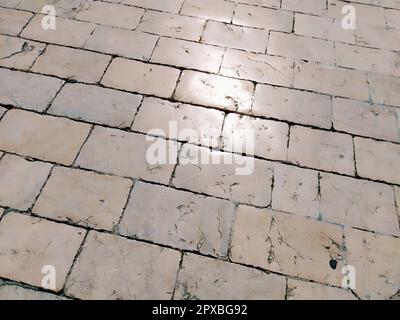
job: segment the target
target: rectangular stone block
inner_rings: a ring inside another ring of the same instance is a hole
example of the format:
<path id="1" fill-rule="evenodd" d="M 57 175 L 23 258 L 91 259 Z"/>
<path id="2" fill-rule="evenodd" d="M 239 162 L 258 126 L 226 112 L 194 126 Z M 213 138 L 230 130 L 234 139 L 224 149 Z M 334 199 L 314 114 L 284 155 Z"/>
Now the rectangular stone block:
<path id="1" fill-rule="evenodd" d="M 79 81 L 87 83 L 98 83 L 102 77 L 104 72 L 109 64 L 111 57 L 109 56 L 92 52 L 64 47 L 50 45 L 46 49 L 44 53 L 37 59 L 31 70 L 37 72 L 56 76 L 62 78 Z"/>
<path id="2" fill-rule="evenodd" d="M 334 132 L 323 131 L 297 126 L 293 126 L 290 130 L 290 139 L 288 153 L 288 160 L 293 163 L 312 168 L 336 172 L 349 175 L 354 175 L 355 171 L 353 145 L 352 136 Z"/>
<path id="3" fill-rule="evenodd" d="M 141 96 L 101 87 L 82 84 L 72 84 L 68 83 L 63 88 L 54 101 L 48 111 L 48 113 L 56 115 L 64 116 L 78 120 L 82 120 L 95 123 L 108 125 L 113 127 L 126 128 L 130 127 L 139 106 L 142 100 Z"/>
<path id="4" fill-rule="evenodd" d="M 328 129 L 332 128 L 332 102 L 330 96 L 292 89 L 271 86 L 259 84 L 256 88 L 253 106 L 250 113 L 257 116 L 271 117 L 279 120 L 284 120 L 296 123 L 315 126 Z"/>
<path id="5" fill-rule="evenodd" d="M 292 276 L 304 278 L 340 287 L 343 276 L 341 270 L 344 263 L 344 244 L 342 238 L 342 231 L 340 227 L 294 215 L 276 212 L 267 209 L 263 210 L 245 206 L 239 206 L 233 232 L 231 257 L 233 261 Z"/>
<path id="6" fill-rule="evenodd" d="M 77 122 L 66 119 L 43 115 L 36 114 L 36 113 L 13 109 L 8 112 L 3 118 L 0 123 L 0 149 L 11 152 L 47 161 L 60 163 L 66 165 L 71 165 L 88 135 L 90 130 L 90 125 Z"/>
<path id="7" fill-rule="evenodd" d="M 156 142 L 152 139 L 147 140 L 146 136 L 139 134 L 101 127 L 95 127 L 87 141 L 83 147 L 75 163 L 78 166 L 84 168 L 121 176 L 136 178 L 168 184 L 173 170 L 174 166 L 170 160 L 176 160 L 176 155 L 178 148 L 178 144 L 172 141 L 168 144 L 167 140 L 162 139 L 156 141 L 157 145 L 164 143 L 167 156 L 171 150 L 174 155 L 175 159 L 166 159 L 166 164 L 151 164 L 148 160 L 148 156 L 149 148 Z"/>
<path id="8" fill-rule="evenodd" d="M 5 154 L 0 161 L 0 206 L 9 207 L 23 211 L 30 209 L 34 203 L 41 189 L 45 183 L 52 167 L 50 164 L 39 162 L 34 162 L 26 160 L 24 158 L 8 154 Z"/>
<path id="9" fill-rule="evenodd" d="M 180 74 L 180 70 L 173 68 L 163 66 L 148 64 L 136 61 L 119 58 L 115 58 L 112 62 L 105 74 L 101 82 L 104 85 L 114 88 L 146 94 L 155 95 L 160 97 L 169 98 L 171 97 L 173 93 Z"/>
<path id="10" fill-rule="evenodd" d="M 145 299 L 153 299 L 166 300 L 171 298 L 173 292 L 180 259 L 180 253 L 173 250 L 131 240 L 104 233 L 90 232 L 66 284 L 66 290 L 67 294 L 80 299 L 97 300 L 101 299 L 114 300 Z"/>
<path id="11" fill-rule="evenodd" d="M 358 138 L 354 138 L 356 166 L 358 175 L 362 177 L 388 182 L 389 183 L 400 184 L 400 145 L 387 142 L 377 141 L 370 139 Z"/>
<path id="12" fill-rule="evenodd" d="M 179 274 L 174 298 L 182 300 L 194 299 L 227 300 L 279 299 L 284 299 L 285 293 L 286 282 L 284 277 L 273 274 L 267 274 L 261 271 L 226 262 L 192 254 L 185 254 L 183 260 L 182 266 Z"/>
<path id="13" fill-rule="evenodd" d="M 158 38 L 157 36 L 141 32 L 103 26 L 96 26 L 95 30 L 90 36 L 87 42 L 85 43 L 84 48 L 96 51 L 144 61 L 148 61 L 150 59 Z"/>
<path id="14" fill-rule="evenodd" d="M 85 236 L 85 230 L 16 213 L 12 213 L 5 216 L 0 223 L 0 254 L 2 257 L 2 262 L 0 265 L 0 277 L 40 287 L 42 286 L 43 275 L 42 270 L 44 266 L 53 266 L 56 273 L 55 287 L 50 290 L 58 292 L 62 290 L 67 275 L 72 265 L 75 256 Z"/>
<path id="15" fill-rule="evenodd" d="M 266 206 L 270 203 L 271 197 L 271 190 L 273 170 L 273 163 L 230 153 L 215 151 L 210 151 L 208 148 L 198 147 L 186 144 L 181 148 L 179 164 L 176 169 L 174 178 L 172 183 L 177 187 L 231 200 L 244 203 L 260 206 Z"/>
<path id="16" fill-rule="evenodd" d="M 226 24 L 210 20 L 207 23 L 202 36 L 201 41 L 203 43 L 211 44 L 219 46 L 261 53 L 265 53 L 267 45 L 268 31 L 259 29 Z"/>
<path id="17" fill-rule="evenodd" d="M 19 38 L 6 36 L 0 36 L 0 66 L 15 69 L 21 69 L 25 70 L 29 69 L 39 55 L 42 53 L 46 46 L 47 45 L 31 41 L 27 41 Z"/>
<path id="18" fill-rule="evenodd" d="M 234 209 L 233 205 L 227 201 L 198 195 L 165 187 L 137 182 L 134 187 L 129 202 L 125 211 L 118 231 L 123 235 L 190 251 L 197 251 L 201 253 L 218 257 L 227 255 L 229 242 L 230 230 Z"/>
<path id="19" fill-rule="evenodd" d="M 400 231 L 396 209 L 394 196 L 392 187 L 384 184 L 327 174 L 322 174 L 321 179 L 321 215 L 323 220 L 348 226 L 380 233 L 397 236 L 400 235 Z"/>
<path id="20" fill-rule="evenodd" d="M 141 132 L 147 134 L 153 134 L 171 139 L 176 139 L 179 141 L 184 141 L 207 146 L 214 146 L 218 145 L 224 119 L 224 113 L 220 111 L 216 110 L 178 103 L 173 103 L 169 101 L 149 97 L 145 97 L 143 102 L 132 126 L 132 130 Z"/>
<path id="21" fill-rule="evenodd" d="M 7 105 L 11 105 L 22 108 L 41 112 L 46 110 L 64 82 L 63 80 L 30 73 L 26 73 L 4 69 L 0 69 L 0 103 Z"/>
<path id="22" fill-rule="evenodd" d="M 248 112 L 251 108 L 254 89 L 253 82 L 239 80 L 203 73 L 191 71 L 184 71 L 181 76 L 174 95 L 177 100 L 189 103 L 204 105 L 231 111 Z"/>
<path id="23" fill-rule="evenodd" d="M 202 71 L 217 73 L 220 67 L 225 50 L 221 48 L 214 46 L 176 39 L 170 38 L 161 38 L 158 42 L 151 59 L 151 62 L 160 63 L 175 66 L 191 69 L 196 69 Z"/>
<path id="24" fill-rule="evenodd" d="M 55 220 L 65 221 L 82 226 L 111 231 L 117 224 L 127 201 L 132 182 L 131 180 L 112 176 L 102 175 L 92 172 L 60 167 L 58 167 L 53 170 L 51 175 L 35 204 L 32 210 L 37 215 Z"/>

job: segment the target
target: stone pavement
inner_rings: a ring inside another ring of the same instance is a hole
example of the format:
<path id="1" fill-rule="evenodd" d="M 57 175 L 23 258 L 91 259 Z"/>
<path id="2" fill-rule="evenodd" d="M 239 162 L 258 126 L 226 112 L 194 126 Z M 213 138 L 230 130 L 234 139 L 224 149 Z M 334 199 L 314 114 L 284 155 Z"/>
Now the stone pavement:
<path id="1" fill-rule="evenodd" d="M 391 299 L 400 297 L 400 0 L 389 0 L 259 0 L 0 0 L 0 299 Z M 147 158 L 155 144 L 164 145 L 169 161 L 154 163 Z M 252 131 L 254 147 L 242 151 L 232 137 L 244 137 Z M 56 29 L 51 28 L 51 11 L 41 11 L 46 4 L 54 6 Z M 248 173 L 238 174 L 239 163 L 253 164 Z M 205 155 L 199 163 L 189 161 L 193 154 Z M 204 159 L 220 160 L 219 164 L 207 163 Z M 173 132 L 171 122 L 181 134 Z"/>

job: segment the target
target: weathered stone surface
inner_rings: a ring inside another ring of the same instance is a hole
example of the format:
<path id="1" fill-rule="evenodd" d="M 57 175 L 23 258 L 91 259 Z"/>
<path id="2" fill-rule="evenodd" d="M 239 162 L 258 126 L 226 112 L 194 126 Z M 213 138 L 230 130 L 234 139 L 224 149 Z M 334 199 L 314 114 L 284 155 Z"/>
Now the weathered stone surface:
<path id="1" fill-rule="evenodd" d="M 66 277 L 71 267 L 75 256 L 84 238 L 85 232 L 83 229 L 73 227 L 15 213 L 10 213 L 3 218 L 0 224 L 0 254 L 3 258 L 0 267 L 0 276 L 4 278 L 21 282 L 40 287 L 42 286 L 42 280 L 44 276 L 42 272 L 43 267 L 48 265 L 53 266 L 56 272 L 54 291 L 59 291 L 63 288 Z"/>
<path id="2" fill-rule="evenodd" d="M 266 206 L 270 203 L 273 169 L 273 163 L 252 158 L 216 151 L 211 151 L 206 148 L 193 146 L 186 144 L 181 149 L 179 163 L 176 169 L 174 178 L 171 182 L 177 187 L 182 188 L 243 203 L 261 206 Z M 200 164 L 201 157 L 206 160 Z"/>
<path id="3" fill-rule="evenodd" d="M 384 184 L 344 177 L 336 175 L 322 174 L 320 183 L 321 189 L 321 211 L 322 219 L 326 221 L 386 234 L 398 236 L 400 232 L 392 187 Z"/>
<path id="4" fill-rule="evenodd" d="M 356 288 L 354 291 L 363 299 L 387 299 L 396 294 L 400 287 L 400 239 L 388 236 L 379 235 L 354 229 L 346 229 L 347 263 L 355 267 L 356 275 Z"/>
<path id="5" fill-rule="evenodd" d="M 92 132 L 89 138 L 83 147 L 75 164 L 83 168 L 99 171 L 115 175 L 137 178 L 164 183 L 168 183 L 172 174 L 174 164 L 168 164 L 173 162 L 167 162 L 167 164 L 152 164 L 147 160 L 147 153 L 150 147 L 155 141 L 147 139 L 145 135 L 130 133 L 123 131 L 101 127 L 95 127 Z M 174 153 L 174 159 L 176 163 L 176 153 L 178 149 L 178 144 L 172 141 L 168 144 L 166 140 L 157 140 L 161 143 L 166 143 L 166 154 L 168 155 L 170 151 Z"/>
<path id="6" fill-rule="evenodd" d="M 63 81 L 55 78 L 28 73 L 26 73 L 4 69 L 0 69 L 0 103 L 11 105 L 25 109 L 37 111 L 41 111 L 45 110 L 53 99 L 63 83 Z"/>
<path id="7" fill-rule="evenodd" d="M 47 113 L 62 116 L 66 116 L 77 120 L 81 120 L 122 128 L 130 127 L 139 106 L 142 100 L 141 96 L 105 88 L 81 84 L 66 84 L 53 102 Z"/>
<path id="8" fill-rule="evenodd" d="M 177 285 L 174 298 L 183 300 L 206 299 L 238 300 L 265 299 L 284 299 L 286 283 L 285 278 L 274 274 L 270 274 L 257 270 L 218 260 L 208 258 L 191 254 L 184 255 L 182 266 L 178 276 Z"/>
<path id="9" fill-rule="evenodd" d="M 341 270 L 344 263 L 344 252 L 341 227 L 297 216 L 292 214 L 278 213 L 267 209 L 263 210 L 245 206 L 239 206 L 234 227 L 231 251 L 231 259 L 234 261 L 293 276 L 304 278 L 337 286 L 341 285 L 342 275 Z"/>
<path id="10" fill-rule="evenodd" d="M 50 116 L 41 115 L 31 112 L 14 109 L 7 112 L 0 123 L 0 149 L 47 161 L 55 162 L 67 165 L 71 165 L 88 135 L 90 130 L 90 125 L 85 124 L 62 118 L 57 118 Z M 18 132 L 15 128 L 19 128 Z"/>
<path id="11" fill-rule="evenodd" d="M 33 205 L 35 200 L 46 181 L 52 167 L 50 164 L 39 162 L 33 162 L 17 156 L 6 154 L 0 161 L 0 205 L 17 209 L 24 211 L 29 209 Z"/>
<path id="12" fill-rule="evenodd" d="M 69 295 L 82 299 L 107 299 L 111 300 L 130 299 L 170 299 L 173 291 L 180 259 L 180 252 L 130 240 L 103 233 L 90 232 L 66 284 L 66 290 Z M 103 263 L 98 263 L 99 259 Z"/>
<path id="13" fill-rule="evenodd" d="M 356 300 L 356 298 L 350 291 L 339 288 L 327 286 L 316 283 L 307 282 L 293 279 L 288 279 L 287 294 L 287 299 L 290 300 Z"/>
<path id="14" fill-rule="evenodd" d="M 34 206 L 32 211 L 38 215 L 56 220 L 71 222 L 78 225 L 112 231 L 119 221 L 126 203 L 132 183 L 130 180 L 111 176 L 101 175 L 91 172 L 66 168 L 58 167 L 53 170 L 51 175 Z"/>
<path id="15" fill-rule="evenodd" d="M 134 188 L 120 225 L 120 233 L 129 236 L 187 250 L 195 251 L 214 256 L 227 256 L 231 223 L 233 216 L 233 205 L 227 201 L 176 190 L 170 188 L 137 182 Z"/>

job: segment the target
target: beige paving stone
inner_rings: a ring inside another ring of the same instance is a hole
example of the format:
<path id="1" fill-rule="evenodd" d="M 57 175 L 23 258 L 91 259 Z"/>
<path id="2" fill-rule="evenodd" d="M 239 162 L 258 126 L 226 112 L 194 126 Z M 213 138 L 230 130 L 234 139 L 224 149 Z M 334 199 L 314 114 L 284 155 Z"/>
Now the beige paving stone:
<path id="1" fill-rule="evenodd" d="M 61 221 L 67 221 L 82 226 L 112 231 L 117 224 L 127 201 L 132 184 L 132 180 L 111 176 L 102 175 L 91 172 L 60 167 L 58 167 L 53 170 L 51 175 L 35 204 L 32 210 L 37 215 Z"/>
<path id="2" fill-rule="evenodd" d="M 264 8 L 243 4 L 238 4 L 235 10 L 235 13 L 232 21 L 234 24 L 257 28 L 262 28 L 268 30 L 282 31 L 291 32 L 293 24 L 293 13 L 287 11 Z"/>
<path id="3" fill-rule="evenodd" d="M 400 15 L 399 10 L 394 10 L 386 9 L 385 12 L 387 26 L 391 28 L 400 29 Z"/>
<path id="4" fill-rule="evenodd" d="M 2 208 L 0 208 L 0 221 L 3 215 L 5 210 Z"/>
<path id="5" fill-rule="evenodd" d="M 290 59 L 279 57 L 236 50 L 232 50 L 228 49 L 225 53 L 220 72 L 223 75 L 236 78 L 250 80 L 258 82 L 287 86 L 291 86 L 293 79 L 293 70 L 294 62 Z"/>
<path id="6" fill-rule="evenodd" d="M 321 179 L 321 214 L 324 221 L 336 223 L 389 235 L 400 236 L 400 231 L 392 187 L 384 184 L 367 181 L 334 175 L 322 174 Z"/>
<path id="7" fill-rule="evenodd" d="M 136 61 L 128 60 L 120 58 L 115 58 L 112 62 L 105 74 L 101 82 L 104 85 L 109 87 L 158 96 L 167 98 L 171 97 L 180 74 L 180 70 L 173 68 L 163 66 L 148 64 Z"/>
<path id="8" fill-rule="evenodd" d="M 137 27 L 145 11 L 144 9 L 128 6 L 124 6 L 116 4 L 104 2 L 97 1 L 95 2 L 86 2 L 81 8 L 78 13 L 75 17 L 75 19 L 117 27 L 129 29 L 133 29 Z"/>
<path id="9" fill-rule="evenodd" d="M 282 9 L 298 12 L 306 13 L 315 15 L 319 16 L 323 16 L 326 12 L 326 3 L 325 1 L 317 0 L 282 0 Z"/>
<path id="10" fill-rule="evenodd" d="M 222 131 L 223 147 L 224 150 L 242 153 L 243 151 L 243 143 L 248 137 L 254 141 L 254 151 L 249 155 L 254 155 L 265 158 L 275 160 L 286 160 L 287 143 L 288 141 L 289 127 L 286 123 L 238 115 L 231 113 L 225 118 L 223 132 Z"/>
<path id="11" fill-rule="evenodd" d="M 387 51 L 378 49 L 374 49 L 340 43 L 335 43 L 335 55 L 336 65 L 347 68 L 351 68 L 377 73 L 400 77 L 400 54 L 395 52 Z"/>
<path id="12" fill-rule="evenodd" d="M 256 52 L 265 53 L 267 45 L 268 31 L 259 29 L 226 24 L 210 20 L 207 23 L 202 36 L 201 42 L 230 48 L 239 49 Z"/>
<path id="13" fill-rule="evenodd" d="M 186 68 L 209 72 L 218 73 L 225 50 L 219 47 L 191 42 L 177 39 L 167 38 L 161 38 L 158 42 L 151 59 L 151 62 L 159 63 Z"/>
<path id="14" fill-rule="evenodd" d="M 173 250 L 130 240 L 104 233 L 90 232 L 66 284 L 66 293 L 76 298 L 93 300 L 102 299 L 112 300 L 131 299 L 170 299 L 173 291 L 180 259 L 180 253 Z M 103 263 L 98 263 L 99 259 Z"/>
<path id="15" fill-rule="evenodd" d="M 206 20 L 198 18 L 185 16 L 163 12 L 151 11 L 146 11 L 137 29 L 137 30 L 154 34 L 187 40 L 199 41 L 203 31 L 204 25 Z"/>
<path id="16" fill-rule="evenodd" d="M 340 288 L 325 286 L 325 285 L 292 279 L 288 279 L 287 294 L 287 299 L 290 300 L 357 300 L 355 296 L 349 290 L 345 290 Z"/>
<path id="17" fill-rule="evenodd" d="M 194 251 L 213 256 L 227 256 L 231 224 L 234 210 L 233 204 L 227 201 L 198 195 L 191 193 L 155 185 L 138 182 L 134 187 L 128 204 L 123 216 L 119 229 L 121 234 L 138 239 L 142 239 L 176 248 Z"/>
<path id="18" fill-rule="evenodd" d="M 57 300 L 66 300 L 66 298 L 49 293 L 45 292 L 38 291 L 14 285 L 6 284 L 0 284 L 0 300 Z"/>
<path id="19" fill-rule="evenodd" d="M 67 79 L 80 81 L 88 83 L 95 83 L 100 80 L 112 57 L 106 55 L 75 49 L 50 45 L 40 57 L 36 61 L 31 70 L 33 71 L 56 76 Z"/>
<path id="20" fill-rule="evenodd" d="M 151 9 L 168 12 L 177 13 L 179 12 L 182 6 L 182 4 L 184 0 L 165 0 L 161 1 L 157 0 L 122 0 L 122 3 L 139 7 L 142 7 L 147 9 Z"/>
<path id="21" fill-rule="evenodd" d="M 353 70 L 324 67 L 314 63 L 308 62 L 298 62 L 295 66 L 294 87 L 296 88 L 310 90 L 322 93 L 362 100 L 369 100 L 369 92 L 366 73 L 361 71 Z M 321 81 L 321 79 L 325 79 L 325 81 Z"/>
<path id="22" fill-rule="evenodd" d="M 339 133 L 318 130 L 297 126 L 293 126 L 290 130 L 290 139 L 288 153 L 288 160 L 293 163 L 303 166 L 350 175 L 354 175 L 355 171 L 354 162 L 353 144 L 351 136 Z"/>
<path id="23" fill-rule="evenodd" d="M 325 95 L 290 89 L 259 84 L 256 88 L 254 102 L 251 112 L 252 115 L 270 117 L 280 120 L 284 120 L 301 124 L 316 126 L 329 129 L 332 125 L 332 105 L 331 98 Z"/>
<path id="24" fill-rule="evenodd" d="M 17 8 L 19 9 L 31 11 L 38 13 L 41 13 L 44 6 L 47 5 L 51 5 L 55 7 L 56 11 L 56 17 L 64 17 L 73 18 L 86 0 L 34 0 L 36 1 L 28 0 L 20 0 Z"/>
<path id="25" fill-rule="evenodd" d="M 4 36 L 0 36 L 0 66 L 16 69 L 28 69 L 42 52 L 45 48 L 45 44 L 41 44 L 36 42 L 27 41 L 14 37 Z"/>
<path id="26" fill-rule="evenodd" d="M 125 57 L 144 61 L 148 61 L 150 58 L 159 37 L 145 33 L 104 26 L 96 26 L 95 30 L 90 36 L 88 40 L 85 44 L 84 48 L 96 51 Z"/>
<path id="27" fill-rule="evenodd" d="M 1 4 L 2 7 L 11 8 L 15 8 L 20 1 L 21 0 L 3 0 Z"/>
<path id="28" fill-rule="evenodd" d="M 167 184 L 171 176 L 174 166 L 173 164 L 152 164 L 148 162 L 147 158 L 152 146 L 155 142 L 140 134 L 130 133 L 124 131 L 96 126 L 92 132 L 89 138 L 83 147 L 75 164 L 83 168 L 99 171 L 116 175 L 143 179 Z M 155 143 L 166 143 L 166 154 L 173 152 L 175 159 L 166 159 L 169 161 L 176 160 L 176 153 L 178 149 L 177 143 L 173 142 L 168 143 L 163 139 L 159 139 Z"/>
<path id="29" fill-rule="evenodd" d="M 227 78 L 220 76 L 197 72 L 191 71 L 184 71 L 181 76 L 174 95 L 175 99 L 180 101 L 214 107 L 226 110 L 243 112 L 247 112 L 251 109 L 254 87 L 252 82 Z"/>
<path id="30" fill-rule="evenodd" d="M 283 56 L 292 58 L 312 61 L 321 63 L 330 66 L 334 65 L 334 42 L 315 38 L 300 36 L 294 34 L 290 34 L 278 32 L 270 32 L 267 53 L 273 55 Z"/>
<path id="31" fill-rule="evenodd" d="M 41 115 L 26 111 L 13 109 L 7 112 L 0 123 L 0 149 L 43 160 L 69 165 L 73 162 L 88 134 L 90 129 L 89 125 L 65 119 Z"/>
<path id="32" fill-rule="evenodd" d="M 370 73 L 369 72 L 368 77 L 370 87 L 371 97 L 374 102 L 380 104 L 385 104 L 400 107 L 400 98 L 398 93 L 400 89 L 400 78 L 398 77 L 387 76 Z"/>
<path id="33" fill-rule="evenodd" d="M 400 184 L 400 145 L 387 142 L 376 141 L 371 139 L 355 138 L 354 139 L 356 166 L 358 175 L 362 177 L 383 181 L 390 183 Z"/>
<path id="34" fill-rule="evenodd" d="M 54 101 L 48 111 L 48 113 L 56 115 L 65 116 L 75 119 L 122 128 L 127 128 L 131 126 L 136 112 L 142 100 L 141 96 L 105 88 L 90 85 L 78 84 L 72 84 L 68 83 L 63 88 Z"/>
<path id="35" fill-rule="evenodd" d="M 343 250 L 342 231 L 340 227 L 309 219 L 295 215 L 276 212 L 266 209 L 257 209 L 253 207 L 239 206 L 234 228 L 231 249 L 231 259 L 234 261 L 289 275 L 308 279 L 332 285 L 340 286 L 343 275 L 341 271 L 343 264 Z"/>
<path id="36" fill-rule="evenodd" d="M 179 164 L 176 169 L 174 178 L 172 182 L 174 186 L 222 198 L 244 203 L 260 206 L 266 206 L 270 203 L 273 169 L 273 163 L 248 157 L 215 151 L 211 151 L 207 148 L 198 147 L 186 144 L 181 148 Z"/>
<path id="37" fill-rule="evenodd" d="M 335 98 L 333 101 L 333 121 L 335 129 L 359 135 L 371 137 L 396 142 L 400 142 L 400 134 L 398 126 L 398 122 L 395 108 L 388 107 L 380 105 L 376 105 L 348 99 Z"/>
<path id="38" fill-rule="evenodd" d="M 367 24 L 363 24 L 359 23 L 356 30 L 356 34 L 357 44 L 363 46 L 388 50 L 399 51 L 400 49 L 400 35 L 398 30 L 384 27 L 379 28 L 373 25 Z"/>
<path id="39" fill-rule="evenodd" d="M 44 111 L 54 98 L 64 81 L 58 79 L 30 73 L 26 73 L 4 69 L 0 69 L 0 103 L 7 105 L 11 105 L 26 109 L 37 111 Z"/>
<path id="40" fill-rule="evenodd" d="M 356 44 L 355 35 L 355 31 L 350 29 L 346 30 L 342 28 L 341 23 L 342 19 L 337 19 L 329 17 L 322 17 L 297 13 L 296 12 L 294 20 L 294 32 L 297 34 L 317 38 L 335 41 Z"/>
<path id="41" fill-rule="evenodd" d="M 355 291 L 358 296 L 363 299 L 387 299 L 397 293 L 400 287 L 400 239 L 388 236 L 378 235 L 371 233 L 353 229 L 346 229 L 347 263 L 355 267 L 356 277 L 356 286 Z"/>
<path id="42" fill-rule="evenodd" d="M 31 18 L 33 15 L 32 13 L 4 8 L 0 8 L 0 33 L 8 35 L 18 35 Z"/>
<path id="43" fill-rule="evenodd" d="M 185 254 L 181 270 L 179 271 L 177 285 L 174 298 L 181 300 L 207 299 L 216 300 L 220 299 L 225 300 L 280 299 L 284 299 L 285 293 L 286 282 L 284 277 L 273 274 L 268 274 L 261 271 L 226 262 L 192 254 Z"/>
<path id="44" fill-rule="evenodd" d="M 274 183 L 271 208 L 275 210 L 287 212 L 307 217 L 318 218 L 320 214 L 319 196 L 319 181 L 318 172 L 310 170 L 282 164 L 276 164 L 274 170 Z"/>
<path id="45" fill-rule="evenodd" d="M 220 111 L 190 105 L 186 104 L 174 103 L 168 101 L 155 98 L 147 97 L 144 100 L 132 126 L 132 130 L 146 133 L 153 132 L 159 136 L 190 142 L 207 146 L 214 146 L 218 145 L 224 119 L 224 113 Z"/>
<path id="46" fill-rule="evenodd" d="M 41 287 L 43 277 L 42 268 L 49 265 L 54 266 L 56 273 L 54 291 L 58 292 L 62 289 L 67 275 L 72 265 L 75 256 L 85 236 L 85 230 L 36 218 L 16 213 L 5 215 L 0 224 L 0 253 L 3 258 L 0 267 L 0 277 Z"/>
<path id="47" fill-rule="evenodd" d="M 181 14 L 191 16 L 202 18 L 209 20 L 215 20 L 230 23 L 234 14 L 235 6 L 233 2 L 222 0 L 186 0 L 183 4 L 182 8 L 180 11 Z"/>
<path id="48" fill-rule="evenodd" d="M 56 29 L 47 30 L 42 27 L 42 21 L 45 16 L 43 15 L 36 15 L 29 23 L 22 33 L 21 36 L 25 38 L 45 42 L 76 47 L 82 47 L 94 28 L 93 24 L 58 17 L 56 20 Z"/>
<path id="49" fill-rule="evenodd" d="M 6 154 L 0 161 L 0 205 L 24 211 L 29 209 L 32 206 L 42 187 L 45 183 L 50 172 L 52 166 L 46 163 L 29 161 L 17 156 Z"/>

